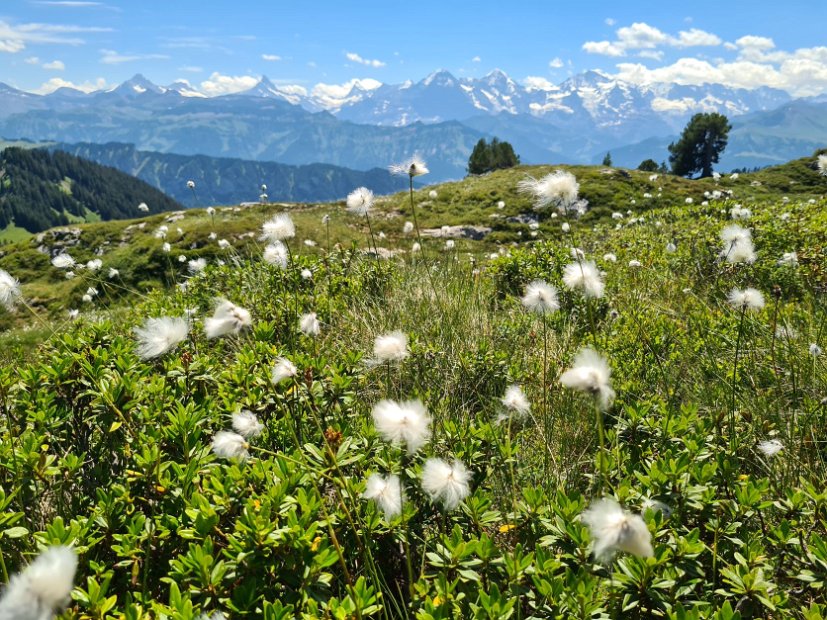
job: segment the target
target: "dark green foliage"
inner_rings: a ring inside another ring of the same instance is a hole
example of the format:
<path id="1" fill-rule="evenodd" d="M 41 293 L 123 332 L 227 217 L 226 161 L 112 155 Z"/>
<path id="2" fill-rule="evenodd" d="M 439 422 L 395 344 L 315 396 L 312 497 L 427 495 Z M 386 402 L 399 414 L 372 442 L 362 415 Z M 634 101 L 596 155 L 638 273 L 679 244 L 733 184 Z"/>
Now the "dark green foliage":
<path id="1" fill-rule="evenodd" d="M 50 153 L 45 151 L 8 148 L 0 153 L 0 231 L 12 223 L 31 232 L 39 232 L 51 227 L 95 219 L 123 219 L 140 215 L 137 207 L 142 202 L 148 204 L 151 213 L 180 209 L 181 205 L 147 184 L 114 169 L 105 167 L 62 152 Z"/>
<path id="2" fill-rule="evenodd" d="M 649 158 L 642 161 L 637 168 L 639 171 L 650 172 L 657 172 L 659 169 L 658 164 L 653 159 Z"/>
<path id="3" fill-rule="evenodd" d="M 605 166 L 610 167 L 612 166 L 612 162 L 611 153 L 607 152 L 602 161 L 602 165 Z"/>
<path id="4" fill-rule="evenodd" d="M 687 125 L 677 143 L 670 144 L 668 148 L 670 153 L 669 160 L 674 174 L 681 176 L 690 176 L 697 172 L 701 172 L 701 177 L 707 177 L 712 176 L 712 165 L 718 162 L 720 153 L 726 148 L 729 133 L 731 126 L 726 116 L 716 113 L 699 113 L 694 115 Z"/>
<path id="5" fill-rule="evenodd" d="M 518 165 L 520 162 L 519 157 L 515 153 L 512 146 L 507 142 L 500 142 L 496 137 L 492 139 L 490 144 L 484 139 L 480 139 L 475 146 L 469 159 L 468 166 L 468 174 L 483 174 L 495 170 L 509 168 Z"/>

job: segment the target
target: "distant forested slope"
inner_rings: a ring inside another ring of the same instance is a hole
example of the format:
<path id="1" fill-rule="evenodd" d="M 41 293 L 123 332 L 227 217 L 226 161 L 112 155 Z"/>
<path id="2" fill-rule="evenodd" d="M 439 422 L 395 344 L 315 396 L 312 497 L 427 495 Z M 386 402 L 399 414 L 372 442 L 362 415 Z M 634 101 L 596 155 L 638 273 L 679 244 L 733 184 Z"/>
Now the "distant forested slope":
<path id="1" fill-rule="evenodd" d="M 0 151 L 0 231 L 12 224 L 31 232 L 38 232 L 51 227 L 80 221 L 122 219 L 141 215 L 137 205 L 145 203 L 151 213 L 180 209 L 181 205 L 150 185 L 120 171 L 66 153 L 24 149 L 13 147 Z"/>

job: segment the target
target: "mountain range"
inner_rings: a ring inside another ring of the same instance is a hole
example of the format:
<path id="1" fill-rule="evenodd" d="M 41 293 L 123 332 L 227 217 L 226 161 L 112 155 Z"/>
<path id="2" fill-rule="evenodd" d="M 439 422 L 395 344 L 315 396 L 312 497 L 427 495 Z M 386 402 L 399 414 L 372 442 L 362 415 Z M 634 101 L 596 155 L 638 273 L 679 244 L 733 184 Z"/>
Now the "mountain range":
<path id="1" fill-rule="evenodd" d="M 459 78 L 440 70 L 417 82 L 382 84 L 373 80 L 354 80 L 348 89 L 335 90 L 279 85 L 265 77 L 253 88 L 233 95 L 206 97 L 184 81 L 161 87 L 139 75 L 112 89 L 85 94 L 65 87 L 42 97 L 0 84 L 0 136 L 71 143 L 129 142 L 141 151 L 239 158 L 296 165 L 324 163 L 365 170 L 400 161 L 416 152 L 428 161 L 433 181 L 464 176 L 468 155 L 479 138 L 496 136 L 512 143 L 524 163 L 591 163 L 611 150 L 615 163 L 635 167 L 643 158 L 666 159 L 665 145 L 674 139 L 693 113 L 716 111 L 728 115 L 734 124 L 730 145 L 719 168 L 760 166 L 802 155 L 827 142 L 827 101 L 823 98 L 793 100 L 786 92 L 772 88 L 738 89 L 712 84 L 693 86 L 665 83 L 636 85 L 593 70 L 555 84 L 535 77 L 519 83 L 498 69 L 480 78 Z"/>

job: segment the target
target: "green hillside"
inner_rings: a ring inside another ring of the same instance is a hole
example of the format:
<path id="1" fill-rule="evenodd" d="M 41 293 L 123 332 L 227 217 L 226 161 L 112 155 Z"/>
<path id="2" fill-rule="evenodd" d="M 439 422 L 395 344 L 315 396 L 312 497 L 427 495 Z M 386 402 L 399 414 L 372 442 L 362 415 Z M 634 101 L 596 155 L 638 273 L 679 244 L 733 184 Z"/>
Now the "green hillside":
<path id="1" fill-rule="evenodd" d="M 827 416 L 827 199 L 827 182 L 811 157 L 733 179 L 695 181 L 596 167 L 571 168 L 592 208 L 580 220 L 548 210 L 537 216 L 515 183 L 551 168 L 522 168 L 415 191 L 414 201 L 422 238 L 402 228 L 413 217 L 407 192 L 379 200 L 369 220 L 346 212 L 342 203 L 197 209 L 54 229 L 3 249 L 0 267 L 22 283 L 19 300 L 14 281 L 0 277 L 0 375 L 0 568 L 4 579 L 22 570 L 46 546 L 68 546 L 79 562 L 61 619 L 124 618 L 132 620 L 275 619 L 662 618 L 669 620 L 814 620 L 827 616 Z M 271 226 L 269 235 L 287 234 L 282 265 L 265 260 L 264 221 L 285 212 L 297 226 Z M 492 228 L 481 240 L 436 238 L 444 224 Z M 48 259 L 57 252 L 70 253 L 76 265 L 57 268 Z"/>
<path id="2" fill-rule="evenodd" d="M 0 238 L 14 239 L 21 228 L 33 234 L 55 226 L 91 221 L 121 219 L 139 215 L 138 205 L 145 202 L 150 212 L 162 212 L 181 208 L 178 203 L 145 183 L 118 171 L 63 153 L 50 153 L 43 151 L 11 147 L 0 151 Z"/>

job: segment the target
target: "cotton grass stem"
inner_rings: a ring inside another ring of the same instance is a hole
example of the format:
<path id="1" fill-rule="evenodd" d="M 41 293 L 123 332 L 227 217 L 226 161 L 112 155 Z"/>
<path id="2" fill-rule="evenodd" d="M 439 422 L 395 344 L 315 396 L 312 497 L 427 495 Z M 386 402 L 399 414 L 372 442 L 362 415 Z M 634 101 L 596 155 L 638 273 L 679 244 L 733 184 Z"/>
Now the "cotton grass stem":
<path id="1" fill-rule="evenodd" d="M 740 348 L 742 340 L 744 323 L 747 309 L 743 306 L 741 310 L 734 357 L 732 383 L 731 404 L 729 414 L 729 428 L 730 450 L 734 452 L 736 446 L 735 427 L 735 413 L 737 397 L 737 376 Z"/>

